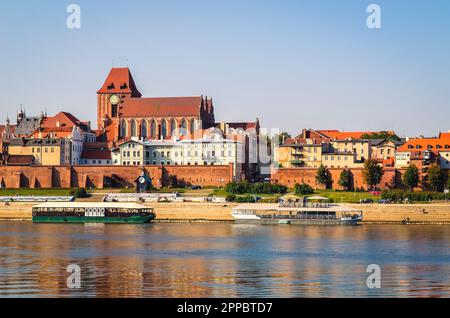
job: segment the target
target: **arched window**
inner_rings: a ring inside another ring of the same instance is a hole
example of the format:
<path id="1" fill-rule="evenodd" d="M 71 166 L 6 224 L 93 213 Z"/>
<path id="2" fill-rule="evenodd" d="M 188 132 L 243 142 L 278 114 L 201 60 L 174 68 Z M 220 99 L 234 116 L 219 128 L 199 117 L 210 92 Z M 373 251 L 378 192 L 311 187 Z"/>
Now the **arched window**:
<path id="1" fill-rule="evenodd" d="M 185 136 L 186 134 L 187 136 L 187 120 L 185 119 L 183 119 L 181 123 L 181 125 L 180 134 Z"/>
<path id="2" fill-rule="evenodd" d="M 194 135 L 196 128 L 197 130 L 196 123 L 196 122 L 193 118 L 190 122 L 190 134 L 193 135 Z"/>
<path id="3" fill-rule="evenodd" d="M 151 127 L 151 133 L 150 133 L 152 138 L 156 138 L 157 136 L 157 124 L 155 120 L 152 120 Z"/>
<path id="4" fill-rule="evenodd" d="M 145 139 L 145 137 L 146 139 L 148 135 L 147 132 L 147 123 L 144 119 L 141 124 L 141 137 Z"/>
<path id="5" fill-rule="evenodd" d="M 161 135 L 164 140 L 167 136 L 167 124 L 166 120 L 163 119 L 161 126 Z"/>
<path id="6" fill-rule="evenodd" d="M 127 122 L 124 120 L 122 120 L 120 124 L 120 130 L 119 128 L 120 133 L 120 137 L 123 138 L 127 136 Z"/>
<path id="7" fill-rule="evenodd" d="M 173 120 L 172 118 L 170 126 L 170 130 L 171 136 L 176 136 L 177 132 L 177 124 L 174 118 Z"/>
<path id="8" fill-rule="evenodd" d="M 137 125 L 135 120 L 134 119 L 131 123 L 131 137 L 136 137 L 137 135 Z"/>

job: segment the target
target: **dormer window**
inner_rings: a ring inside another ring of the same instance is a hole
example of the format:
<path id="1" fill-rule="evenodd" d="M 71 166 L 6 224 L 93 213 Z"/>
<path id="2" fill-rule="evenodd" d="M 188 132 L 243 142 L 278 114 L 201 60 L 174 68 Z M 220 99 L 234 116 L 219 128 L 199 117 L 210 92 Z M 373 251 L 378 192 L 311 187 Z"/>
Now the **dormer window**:
<path id="1" fill-rule="evenodd" d="M 436 145 L 436 147 L 437 149 L 441 149 L 443 147 L 440 145 Z"/>
<path id="2" fill-rule="evenodd" d="M 114 83 L 108 83 L 107 88 L 109 90 L 111 90 L 115 88 Z"/>
<path id="3" fill-rule="evenodd" d="M 427 145 L 427 149 L 433 149 L 433 146 L 431 145 Z"/>
<path id="4" fill-rule="evenodd" d="M 408 145 L 408 149 L 413 149 L 415 147 L 412 145 Z"/>
<path id="5" fill-rule="evenodd" d="M 120 89 L 123 89 L 121 90 L 126 89 L 128 88 L 128 87 L 126 83 L 122 83 L 120 87 Z"/>
<path id="6" fill-rule="evenodd" d="M 416 145 L 416 149 L 421 149 L 422 147 L 420 145 Z"/>
<path id="7" fill-rule="evenodd" d="M 445 149 L 449 149 L 450 147 L 450 145 L 445 145 Z"/>

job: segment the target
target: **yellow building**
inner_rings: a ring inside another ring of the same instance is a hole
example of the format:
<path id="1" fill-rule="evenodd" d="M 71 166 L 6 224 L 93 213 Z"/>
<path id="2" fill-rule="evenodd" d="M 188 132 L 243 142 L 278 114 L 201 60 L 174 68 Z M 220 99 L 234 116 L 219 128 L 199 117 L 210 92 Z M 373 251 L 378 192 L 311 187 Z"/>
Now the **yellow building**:
<path id="1" fill-rule="evenodd" d="M 344 154 L 353 153 L 355 162 L 363 162 L 366 160 L 371 158 L 371 148 L 369 140 L 359 139 L 349 139 L 347 140 L 335 140 L 331 141 L 332 147 L 335 153 L 340 154 Z"/>
<path id="2" fill-rule="evenodd" d="M 289 168 L 304 167 L 317 168 L 321 165 L 323 153 L 327 150 L 327 144 L 287 144 L 276 147 L 275 154 L 275 159 L 279 166 L 283 168 Z"/>
<path id="3" fill-rule="evenodd" d="M 71 161 L 71 145 L 70 140 L 62 139 L 21 139 L 12 139 L 9 146 L 9 155 L 30 155 L 34 157 L 34 163 L 37 165 L 52 166 L 69 165 Z"/>
<path id="4" fill-rule="evenodd" d="M 397 149 L 398 148 L 403 144 L 403 142 L 394 140 L 382 139 L 375 139 L 370 141 L 371 143 L 371 155 L 372 159 L 380 160 L 384 160 L 390 158 L 395 157 Z"/>

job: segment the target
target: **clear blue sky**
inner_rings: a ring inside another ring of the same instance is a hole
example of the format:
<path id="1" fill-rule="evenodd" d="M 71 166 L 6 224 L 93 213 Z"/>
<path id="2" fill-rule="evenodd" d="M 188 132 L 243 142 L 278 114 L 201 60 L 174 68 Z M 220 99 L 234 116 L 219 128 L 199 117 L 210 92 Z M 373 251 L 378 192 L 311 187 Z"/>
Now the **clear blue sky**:
<path id="1" fill-rule="evenodd" d="M 450 129 L 450 1 L 360 0 L 337 1 L 333 0 L 284 1 L 250 0 L 212 0 L 116 1 L 96 0 L 50 1 L 15 0 L 2 3 L 0 7 L 0 104 L 3 117 L 14 117 L 19 105 L 23 104 L 29 115 L 37 114 L 46 107 L 50 115 L 60 110 L 69 111 L 81 119 L 96 122 L 96 94 L 115 60 L 115 66 L 130 66 L 140 91 L 146 96 L 187 96 L 204 94 L 214 97 L 217 121 L 248 121 L 259 117 L 263 127 L 275 127 L 295 133 L 304 128 L 358 130 L 375 130 L 394 129 L 401 135 L 433 135 Z M 366 27 L 366 6 L 371 3 L 380 4 L 382 11 L 382 30 L 371 30 Z M 66 28 L 66 6 L 74 2 L 81 6 L 82 27 L 79 31 Z"/>

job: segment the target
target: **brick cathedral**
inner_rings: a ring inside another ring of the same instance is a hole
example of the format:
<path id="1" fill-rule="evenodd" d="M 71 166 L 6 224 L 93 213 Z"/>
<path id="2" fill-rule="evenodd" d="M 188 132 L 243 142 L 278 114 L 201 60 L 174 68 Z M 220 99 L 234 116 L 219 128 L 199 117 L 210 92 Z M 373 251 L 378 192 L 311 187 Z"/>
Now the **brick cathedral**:
<path id="1" fill-rule="evenodd" d="M 97 124 L 103 139 L 109 143 L 114 143 L 134 137 L 150 140 L 172 139 L 174 137 L 179 137 L 193 135 L 195 130 L 213 127 L 215 123 L 213 101 L 204 96 L 188 97 L 143 98 L 136 86 L 129 68 L 113 68 L 103 85 L 97 93 Z"/>

